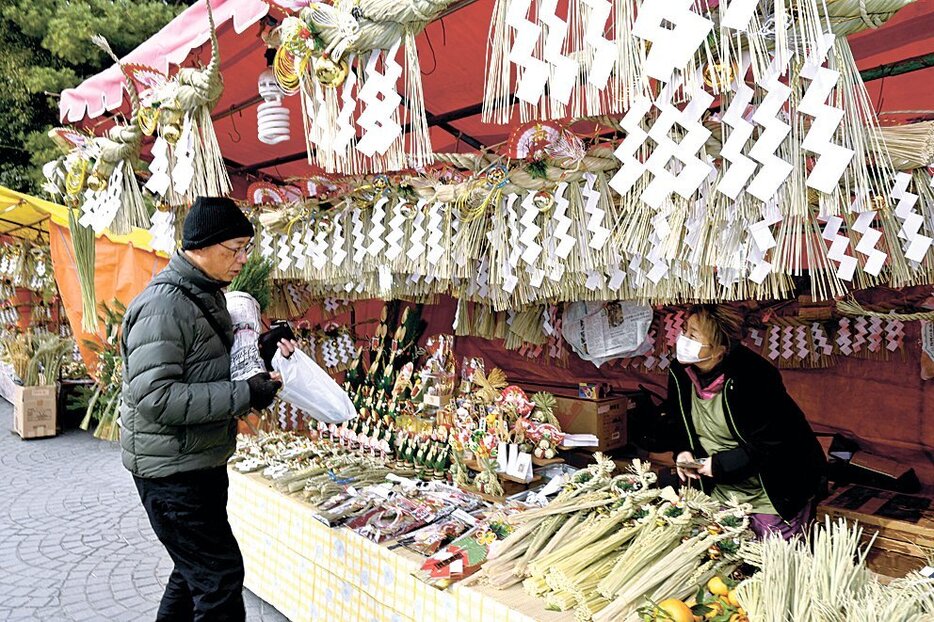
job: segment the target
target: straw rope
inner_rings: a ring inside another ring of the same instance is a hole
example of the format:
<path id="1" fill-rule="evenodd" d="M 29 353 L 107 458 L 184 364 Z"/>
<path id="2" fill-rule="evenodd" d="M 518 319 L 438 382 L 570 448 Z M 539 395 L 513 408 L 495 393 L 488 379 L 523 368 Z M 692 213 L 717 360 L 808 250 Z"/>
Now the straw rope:
<path id="1" fill-rule="evenodd" d="M 870 310 L 865 308 L 856 301 L 852 299 L 848 300 L 841 300 L 836 302 L 836 307 L 839 312 L 845 315 L 855 317 L 861 316 L 888 319 L 896 319 L 902 321 L 929 320 L 934 320 L 934 310 L 930 311 L 910 313 L 895 313 L 894 311 L 884 312 Z"/>

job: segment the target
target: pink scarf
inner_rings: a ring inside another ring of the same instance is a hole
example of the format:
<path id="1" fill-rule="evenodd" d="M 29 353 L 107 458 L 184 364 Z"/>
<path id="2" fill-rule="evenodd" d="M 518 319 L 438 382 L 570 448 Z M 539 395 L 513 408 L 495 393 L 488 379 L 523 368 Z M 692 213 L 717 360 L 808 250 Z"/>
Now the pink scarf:
<path id="1" fill-rule="evenodd" d="M 709 384 L 706 387 L 702 387 L 699 379 L 696 373 L 690 366 L 686 366 L 685 370 L 692 382 L 701 400 L 709 400 L 721 392 L 725 384 L 725 374 L 721 373 Z"/>

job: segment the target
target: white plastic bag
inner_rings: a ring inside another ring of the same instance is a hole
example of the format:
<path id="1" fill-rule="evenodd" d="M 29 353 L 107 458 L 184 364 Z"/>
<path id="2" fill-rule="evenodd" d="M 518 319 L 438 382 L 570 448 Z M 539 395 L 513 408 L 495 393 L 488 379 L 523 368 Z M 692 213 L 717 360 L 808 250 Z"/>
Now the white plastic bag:
<path id="1" fill-rule="evenodd" d="M 283 386 L 278 397 L 303 411 L 316 420 L 331 424 L 340 424 L 355 417 L 357 413 L 346 392 L 322 369 L 310 357 L 300 350 L 296 350 L 287 360 L 278 350 L 272 360 L 273 369 L 281 374 Z"/>

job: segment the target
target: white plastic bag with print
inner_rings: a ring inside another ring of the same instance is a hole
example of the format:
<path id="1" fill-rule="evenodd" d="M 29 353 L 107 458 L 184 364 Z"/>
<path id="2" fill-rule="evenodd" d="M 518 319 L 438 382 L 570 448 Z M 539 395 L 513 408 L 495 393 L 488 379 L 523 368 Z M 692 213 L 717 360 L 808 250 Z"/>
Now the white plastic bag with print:
<path id="1" fill-rule="evenodd" d="M 297 350 L 287 359 L 278 351 L 274 356 L 272 362 L 273 369 L 281 374 L 283 386 L 277 397 L 301 410 L 316 420 L 329 424 L 340 424 L 355 417 L 356 412 L 352 402 L 344 390 L 317 363 L 301 350 Z"/>

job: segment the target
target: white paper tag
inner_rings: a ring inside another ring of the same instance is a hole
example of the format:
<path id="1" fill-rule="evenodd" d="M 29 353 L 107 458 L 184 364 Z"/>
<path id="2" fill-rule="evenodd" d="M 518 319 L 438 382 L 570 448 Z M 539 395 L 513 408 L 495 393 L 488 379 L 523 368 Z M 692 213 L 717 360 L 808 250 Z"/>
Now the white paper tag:
<path id="1" fill-rule="evenodd" d="M 477 522 L 478 522 L 476 518 L 472 516 L 463 510 L 459 508 L 452 512 L 451 516 L 457 519 L 462 521 L 471 527 L 476 526 Z"/>
<path id="2" fill-rule="evenodd" d="M 527 483 L 531 481 L 533 476 L 532 454 L 521 452 L 518 457 L 515 470 L 515 476 Z"/>
<path id="3" fill-rule="evenodd" d="M 566 474 L 561 474 L 551 479 L 538 493 L 539 496 L 549 496 L 561 490 L 564 485 L 570 480 L 570 475 Z"/>
<path id="4" fill-rule="evenodd" d="M 518 445 L 514 444 L 509 444 L 508 449 L 508 458 L 506 468 L 507 473 L 514 474 L 516 470 L 517 466 L 517 461 L 519 454 L 519 450 Z"/>
<path id="5" fill-rule="evenodd" d="M 497 472 L 506 472 L 508 465 L 508 447 L 506 442 L 502 441 L 498 444 L 497 461 Z"/>

